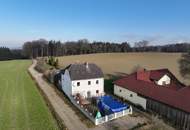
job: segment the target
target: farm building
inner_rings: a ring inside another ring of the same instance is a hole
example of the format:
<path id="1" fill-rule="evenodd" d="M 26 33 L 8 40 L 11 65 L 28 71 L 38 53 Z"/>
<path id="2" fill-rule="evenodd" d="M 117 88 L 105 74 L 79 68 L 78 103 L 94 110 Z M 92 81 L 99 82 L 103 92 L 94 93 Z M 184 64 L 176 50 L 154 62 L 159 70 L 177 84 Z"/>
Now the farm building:
<path id="1" fill-rule="evenodd" d="M 153 70 L 147 70 L 143 69 L 122 78 L 118 80 L 114 81 L 114 94 L 127 100 L 137 105 L 138 105 L 142 106 L 145 110 L 150 111 L 156 113 L 166 119 L 170 121 L 173 125 L 177 126 L 177 128 L 185 130 L 190 130 L 190 101 L 189 103 L 190 97 L 190 87 L 188 87 L 178 81 L 176 77 L 167 69 Z"/>
<path id="2" fill-rule="evenodd" d="M 61 73 L 57 75 L 60 80 L 56 82 L 58 82 L 60 84 L 61 88 L 68 97 L 69 97 L 78 93 L 82 95 L 83 97 L 88 98 L 95 96 L 99 96 L 104 94 L 104 76 L 102 70 L 96 65 L 92 63 L 73 63 L 75 64 L 71 64 L 65 68 L 66 69 L 60 71 Z"/>

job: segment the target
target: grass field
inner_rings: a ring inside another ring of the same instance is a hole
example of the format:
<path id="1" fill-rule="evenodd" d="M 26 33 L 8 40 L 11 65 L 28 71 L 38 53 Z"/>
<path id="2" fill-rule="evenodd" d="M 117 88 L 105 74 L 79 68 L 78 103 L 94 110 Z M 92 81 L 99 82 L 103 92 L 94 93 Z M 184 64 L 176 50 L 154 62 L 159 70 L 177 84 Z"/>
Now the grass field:
<path id="1" fill-rule="evenodd" d="M 104 54 L 97 54 L 81 55 L 71 56 L 59 57 L 59 64 L 61 67 L 65 67 L 67 65 L 71 63 L 78 62 L 93 62 L 97 64 L 97 65 L 101 67 L 105 74 L 112 74 L 116 75 L 122 73 L 127 73 L 127 74 L 131 73 L 135 66 L 139 65 L 148 69 L 156 69 L 167 68 L 176 75 L 177 78 L 182 82 L 188 84 L 190 84 L 190 80 L 184 80 L 181 76 L 179 72 L 179 67 L 178 60 L 180 59 L 181 55 L 180 53 L 106 53 Z"/>
<path id="2" fill-rule="evenodd" d="M 31 64 L 31 61 L 23 60 L 20 60 L 16 61 L 4 61 L 0 62 L 0 130 L 51 130 L 56 129 L 58 128 L 56 123 L 47 107 L 34 82 L 30 77 L 27 71 L 28 66 Z"/>

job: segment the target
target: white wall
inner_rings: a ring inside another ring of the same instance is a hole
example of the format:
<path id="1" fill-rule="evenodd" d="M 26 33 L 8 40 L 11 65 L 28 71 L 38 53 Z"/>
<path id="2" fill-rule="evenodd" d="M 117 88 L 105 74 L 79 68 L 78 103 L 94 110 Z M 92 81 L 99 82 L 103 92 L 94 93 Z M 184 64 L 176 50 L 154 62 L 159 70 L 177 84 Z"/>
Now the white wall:
<path id="1" fill-rule="evenodd" d="M 171 80 L 169 76 L 165 75 L 161 78 L 161 79 L 156 82 L 158 85 L 164 85 L 163 82 L 165 82 L 165 84 L 170 84 Z"/>
<path id="2" fill-rule="evenodd" d="M 72 94 L 80 93 L 81 94 L 86 97 L 88 96 L 87 94 L 88 90 L 89 92 L 90 90 L 91 96 L 97 96 L 96 91 L 97 90 L 99 90 L 99 94 L 103 94 L 104 92 L 104 78 L 95 78 L 97 79 L 78 80 L 72 81 Z M 88 85 L 88 81 L 91 81 L 91 85 Z M 80 82 L 80 86 L 77 86 L 77 82 Z M 96 80 L 100 81 L 98 82 L 100 83 L 96 84 Z"/>
<path id="3" fill-rule="evenodd" d="M 99 92 L 99 94 L 103 94 L 104 92 L 104 78 L 89 79 L 81 80 L 77 80 L 71 81 L 70 76 L 68 70 L 65 70 L 65 73 L 61 75 L 62 87 L 62 89 L 67 96 L 69 97 L 74 94 L 79 93 L 86 97 L 89 95 L 87 95 L 88 91 L 90 91 L 90 95 L 93 96 L 98 96 L 96 92 L 97 89 Z M 88 81 L 91 81 L 91 85 L 88 85 Z M 77 82 L 80 82 L 80 86 L 77 86 Z M 96 82 L 98 79 L 98 84 L 96 84 Z"/>
<path id="4" fill-rule="evenodd" d="M 135 104 L 141 105 L 145 110 L 146 108 L 146 102 L 147 102 L 145 98 L 142 97 L 137 95 L 137 93 L 135 93 L 129 90 L 119 86 L 115 85 L 114 86 L 114 94 L 127 100 Z M 130 96 L 131 95 L 133 96 Z"/>
<path id="5" fill-rule="evenodd" d="M 68 70 L 65 70 L 65 73 L 61 75 L 61 80 L 62 78 L 61 82 L 62 80 L 62 89 L 67 96 L 70 97 L 71 96 L 72 88 L 71 82 L 72 84 Z"/>

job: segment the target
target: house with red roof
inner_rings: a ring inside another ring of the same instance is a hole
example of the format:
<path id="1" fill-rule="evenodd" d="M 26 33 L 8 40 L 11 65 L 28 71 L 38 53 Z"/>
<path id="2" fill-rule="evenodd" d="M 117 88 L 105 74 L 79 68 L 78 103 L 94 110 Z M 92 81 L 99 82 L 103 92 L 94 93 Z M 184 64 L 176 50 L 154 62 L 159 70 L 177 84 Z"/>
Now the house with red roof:
<path id="1" fill-rule="evenodd" d="M 173 124 L 181 129 L 188 130 L 190 130 L 190 87 L 188 87 L 183 84 L 167 69 L 151 70 L 141 69 L 136 72 L 121 78 L 113 82 L 114 84 L 114 94 L 127 100 L 133 103 L 134 104 L 142 106 L 145 110 L 153 112 L 158 114 L 172 121 Z"/>

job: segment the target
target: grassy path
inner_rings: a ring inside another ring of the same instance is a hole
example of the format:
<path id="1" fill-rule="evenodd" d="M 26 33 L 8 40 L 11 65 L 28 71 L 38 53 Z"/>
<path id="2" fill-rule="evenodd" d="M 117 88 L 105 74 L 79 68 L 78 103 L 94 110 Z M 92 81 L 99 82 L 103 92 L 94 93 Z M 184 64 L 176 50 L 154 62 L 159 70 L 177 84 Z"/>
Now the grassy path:
<path id="1" fill-rule="evenodd" d="M 25 60 L 21 60 L 17 61 L 6 61 L 0 62 L 0 130 L 52 130 L 57 129 L 57 127 L 56 123 L 48 109 L 44 101 L 36 87 L 34 83 L 30 77 L 27 72 L 27 69 L 31 63 L 31 61 Z"/>

